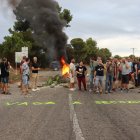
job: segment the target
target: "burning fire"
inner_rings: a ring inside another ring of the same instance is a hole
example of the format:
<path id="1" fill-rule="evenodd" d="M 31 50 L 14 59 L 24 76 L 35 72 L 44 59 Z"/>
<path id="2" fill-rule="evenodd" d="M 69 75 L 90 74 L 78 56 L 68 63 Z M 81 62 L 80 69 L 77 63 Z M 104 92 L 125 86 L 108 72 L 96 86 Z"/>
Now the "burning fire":
<path id="1" fill-rule="evenodd" d="M 61 60 L 62 68 L 62 76 L 67 77 L 69 77 L 69 70 L 70 70 L 69 66 L 66 62 L 64 58 L 62 56 Z"/>

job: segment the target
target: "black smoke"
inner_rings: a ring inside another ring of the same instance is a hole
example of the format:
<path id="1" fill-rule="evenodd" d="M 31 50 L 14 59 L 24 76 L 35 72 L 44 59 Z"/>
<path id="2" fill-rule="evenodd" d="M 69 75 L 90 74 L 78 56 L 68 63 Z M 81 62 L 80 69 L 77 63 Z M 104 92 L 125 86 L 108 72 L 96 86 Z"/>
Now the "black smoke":
<path id="1" fill-rule="evenodd" d="M 67 41 L 67 37 L 65 33 L 63 32 L 65 25 L 66 27 L 66 23 L 65 21 L 60 19 L 58 11 L 58 4 L 56 1 L 52 0 L 21 0 L 20 2 L 14 11 L 14 12 L 16 16 L 17 20 L 28 21 L 30 24 L 30 26 L 33 31 L 33 36 L 37 44 L 43 48 L 46 52 L 47 58 L 48 56 L 50 60 L 56 59 L 60 59 L 60 57 L 64 56 L 65 58 L 66 53 L 65 48 Z M 14 0 L 12 1 L 14 2 L 10 1 L 15 5 L 14 1 L 15 2 L 18 2 L 18 0 Z"/>

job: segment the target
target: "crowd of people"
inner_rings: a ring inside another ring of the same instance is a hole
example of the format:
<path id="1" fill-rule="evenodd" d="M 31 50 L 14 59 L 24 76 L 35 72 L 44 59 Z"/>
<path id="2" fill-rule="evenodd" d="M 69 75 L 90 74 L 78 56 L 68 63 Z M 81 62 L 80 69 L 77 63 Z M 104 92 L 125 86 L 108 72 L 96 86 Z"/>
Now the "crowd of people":
<path id="1" fill-rule="evenodd" d="M 30 73 L 30 69 L 29 62 L 30 64 L 30 59 L 25 56 L 23 56 L 23 58 L 20 64 L 20 82 L 21 92 L 23 95 L 27 95 L 29 92 L 29 88 L 33 89 L 32 90 L 32 91 L 36 91 L 41 90 L 37 87 L 38 77 L 38 71 L 40 70 L 39 65 L 37 59 L 37 57 L 33 57 L 33 59 L 31 63 L 31 68 L 32 74 L 31 74 Z M 12 94 L 9 91 L 8 87 L 10 86 L 8 86 L 9 80 L 9 72 L 11 68 L 14 72 L 14 70 L 6 58 L 3 58 L 0 63 L 0 78 L 1 84 L 2 94 Z M 29 82 L 30 80 L 31 82 L 31 87 L 29 86 Z M 31 80 L 30 79 L 30 75 L 31 75 Z"/>
<path id="2" fill-rule="evenodd" d="M 116 59 L 118 58 L 109 58 L 103 65 L 102 58 L 98 56 L 96 60 L 94 57 L 90 59 L 90 63 L 89 67 L 90 71 L 89 76 L 89 92 L 100 93 L 106 93 L 106 94 L 114 92 L 117 90 L 120 90 L 120 92 L 126 92 L 126 94 L 129 90 L 129 82 L 132 81 L 132 82 L 135 86 L 136 87 L 140 86 L 140 61 L 136 59 L 126 58 Z M 73 91 L 75 90 L 75 76 L 77 77 L 77 81 L 79 90 L 81 91 L 81 85 L 82 83 L 85 91 L 87 90 L 87 85 L 88 81 L 87 80 L 88 72 L 87 68 L 83 63 L 83 61 L 79 62 L 78 66 L 75 66 L 74 64 L 75 62 L 74 57 L 71 61 L 70 66 L 70 90 Z"/>
<path id="3" fill-rule="evenodd" d="M 128 87 L 130 80 L 136 87 L 140 86 L 140 63 L 137 59 L 125 58 L 118 59 L 116 58 L 110 58 L 104 63 L 102 62 L 102 58 L 100 57 L 94 58 L 94 57 L 90 59 L 90 64 L 88 69 L 86 65 L 84 65 L 83 61 L 80 61 L 78 65 L 75 66 L 75 58 L 71 59 L 70 68 L 70 90 L 73 91 L 77 88 L 75 88 L 75 82 L 76 84 L 75 78 L 77 78 L 78 87 L 81 92 L 82 88 L 82 84 L 85 91 L 89 90 L 89 92 L 100 93 L 106 93 L 106 94 L 114 92 L 119 89 L 121 93 L 122 92 L 126 92 L 126 94 L 129 90 L 129 85 Z M 30 59 L 25 56 L 24 56 L 20 64 L 20 79 L 21 79 L 20 83 L 21 90 L 23 95 L 27 95 L 29 92 L 29 88 L 31 88 L 32 92 L 40 90 L 37 86 L 38 78 L 38 71 L 40 70 L 39 65 L 37 59 L 37 57 L 33 57 L 32 61 L 30 63 Z M 9 91 L 8 87 L 9 79 L 9 70 L 11 69 L 14 71 L 10 64 L 6 58 L 3 58 L 0 63 L 0 77 L 2 93 L 5 94 L 11 94 Z M 31 75 L 30 73 L 30 69 L 29 62 L 31 65 Z M 30 87 L 29 85 L 29 81 L 31 81 Z M 89 82 L 89 87 L 87 86 L 88 84 Z"/>

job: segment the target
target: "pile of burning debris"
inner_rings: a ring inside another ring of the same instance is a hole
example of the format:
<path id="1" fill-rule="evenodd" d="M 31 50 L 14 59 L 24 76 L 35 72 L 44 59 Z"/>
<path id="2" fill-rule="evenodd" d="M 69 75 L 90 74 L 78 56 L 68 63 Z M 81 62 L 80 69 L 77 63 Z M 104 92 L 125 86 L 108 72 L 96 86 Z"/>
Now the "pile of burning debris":
<path id="1" fill-rule="evenodd" d="M 55 88 L 53 87 L 60 85 L 58 86 L 62 86 L 68 88 L 69 86 L 69 65 L 66 63 L 64 58 L 62 56 L 61 60 L 62 68 L 62 76 L 58 75 L 54 76 L 50 76 L 47 80 L 45 84 L 46 86 L 50 86 L 51 88 Z"/>
<path id="2" fill-rule="evenodd" d="M 68 88 L 69 86 L 69 78 L 67 77 L 62 76 L 58 75 L 54 76 L 50 76 L 47 80 L 45 84 L 45 86 L 51 86 L 49 87 L 53 88 L 57 86 L 62 86 Z"/>

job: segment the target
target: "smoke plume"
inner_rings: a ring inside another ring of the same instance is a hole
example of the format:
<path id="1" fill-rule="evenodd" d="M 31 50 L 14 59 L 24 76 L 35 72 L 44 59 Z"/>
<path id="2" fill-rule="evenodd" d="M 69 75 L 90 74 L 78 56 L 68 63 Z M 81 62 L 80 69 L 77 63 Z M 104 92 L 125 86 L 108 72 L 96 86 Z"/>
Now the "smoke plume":
<path id="1" fill-rule="evenodd" d="M 63 30 L 66 25 L 66 22 L 60 19 L 58 12 L 58 4 L 56 1 L 52 0 L 21 0 L 21 1 L 18 5 L 14 11 L 15 15 L 16 15 L 17 19 L 22 20 L 27 20 L 30 24 L 31 27 L 33 31 L 33 35 L 35 40 L 39 46 L 42 46 L 44 50 L 47 50 L 47 54 L 50 59 L 51 60 L 56 59 L 60 59 L 60 57 L 64 56 L 65 58 L 65 48 L 67 41 L 67 37 Z M 10 2 L 13 6 L 16 5 L 19 0 L 11 0 L 11 2 Z"/>

